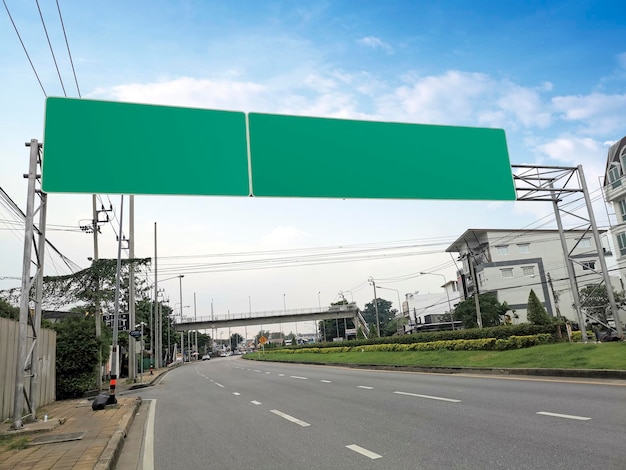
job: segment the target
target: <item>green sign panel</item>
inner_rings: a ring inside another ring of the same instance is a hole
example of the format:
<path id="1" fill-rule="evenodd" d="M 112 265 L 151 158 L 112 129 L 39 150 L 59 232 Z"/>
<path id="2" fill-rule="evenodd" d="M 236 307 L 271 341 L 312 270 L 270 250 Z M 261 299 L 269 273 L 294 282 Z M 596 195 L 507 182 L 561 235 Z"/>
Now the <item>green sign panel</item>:
<path id="1" fill-rule="evenodd" d="M 504 130 L 475 128 L 344 120 L 249 113 L 247 127 L 245 113 L 60 98 L 48 98 L 46 108 L 43 171 L 43 189 L 47 192 L 204 195 L 294 197 L 424 199 L 516 200 Z"/>
<path id="2" fill-rule="evenodd" d="M 504 131 L 492 129 L 297 117 L 250 113 L 249 118 L 253 189 L 256 196 L 355 198 L 438 199 L 516 200 Z"/>
<path id="3" fill-rule="evenodd" d="M 129 194 L 192 195 L 212 195 L 249 196 L 249 183 L 245 115 L 241 112 L 220 111 L 61 98 L 47 98 L 46 109 L 42 185 L 45 192 Z"/>

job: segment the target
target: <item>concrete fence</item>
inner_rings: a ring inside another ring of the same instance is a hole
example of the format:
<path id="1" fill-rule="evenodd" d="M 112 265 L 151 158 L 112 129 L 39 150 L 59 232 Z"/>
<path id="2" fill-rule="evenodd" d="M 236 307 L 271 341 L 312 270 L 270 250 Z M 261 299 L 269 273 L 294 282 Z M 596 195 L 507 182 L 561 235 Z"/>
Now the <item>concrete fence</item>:
<path id="1" fill-rule="evenodd" d="M 19 322 L 4 318 L 0 318 L 0 422 L 12 416 L 13 412 L 16 374 L 16 366 L 18 346 Z M 39 357 L 37 370 L 39 387 L 37 404 L 42 406 L 52 403 L 55 399 L 56 375 L 55 371 L 56 357 L 56 332 L 52 330 L 41 328 L 38 344 Z M 26 391 L 30 390 L 31 378 L 27 370 L 25 374 L 24 385 Z M 29 334 L 26 351 L 30 351 L 33 342 L 32 334 Z M 32 331 L 29 326 L 29 333 Z"/>

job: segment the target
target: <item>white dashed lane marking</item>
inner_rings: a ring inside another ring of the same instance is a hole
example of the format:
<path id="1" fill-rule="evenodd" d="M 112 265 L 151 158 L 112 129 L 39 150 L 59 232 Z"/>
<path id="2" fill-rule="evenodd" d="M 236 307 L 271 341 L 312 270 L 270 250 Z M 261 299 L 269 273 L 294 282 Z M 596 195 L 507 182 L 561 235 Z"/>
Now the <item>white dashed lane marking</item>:
<path id="1" fill-rule="evenodd" d="M 328 380 L 321 380 L 322 383 L 332 383 L 332 381 Z"/>
<path id="2" fill-rule="evenodd" d="M 434 396 L 424 395 L 398 391 L 395 391 L 394 394 L 423 398 L 435 400 L 448 402 L 457 403 L 461 402 L 461 400 Z"/>
<path id="3" fill-rule="evenodd" d="M 373 390 L 373 387 L 367 386 L 363 386 L 361 385 L 357 387 L 357 388 L 369 390 Z"/>
<path id="4" fill-rule="evenodd" d="M 375 459 L 382 458 L 382 456 L 366 449 L 357 445 L 353 444 L 351 445 L 347 445 L 346 447 L 351 450 L 358 453 L 371 459 Z"/>
<path id="5" fill-rule="evenodd" d="M 539 415 L 562 418 L 567 419 L 578 420 L 585 421 L 590 420 L 593 418 L 573 415 L 559 414 L 560 413 L 545 412 L 541 411 L 543 412 L 537 412 L 538 416 Z"/>
<path id="6" fill-rule="evenodd" d="M 308 378 L 307 377 L 297 376 L 290 376 L 290 378 L 304 380 L 308 380 Z"/>
<path id="7" fill-rule="evenodd" d="M 261 405 L 261 402 L 259 402 L 255 400 L 251 401 L 252 404 L 257 405 Z"/>
<path id="8" fill-rule="evenodd" d="M 278 410 L 270 410 L 270 412 L 287 420 L 303 427 L 307 427 L 311 425 L 294 417 L 287 414 L 283 413 Z"/>

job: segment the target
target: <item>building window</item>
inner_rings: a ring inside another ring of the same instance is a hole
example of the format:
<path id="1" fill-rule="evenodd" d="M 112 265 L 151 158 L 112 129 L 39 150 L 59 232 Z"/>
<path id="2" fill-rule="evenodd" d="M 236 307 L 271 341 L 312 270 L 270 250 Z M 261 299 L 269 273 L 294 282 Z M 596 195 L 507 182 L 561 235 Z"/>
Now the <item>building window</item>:
<path id="1" fill-rule="evenodd" d="M 535 272 L 534 271 L 534 266 L 524 266 L 526 267 L 522 267 L 522 272 L 524 276 L 534 276 Z"/>
<path id="2" fill-rule="evenodd" d="M 481 272 L 477 274 L 479 275 L 478 276 L 479 286 L 484 286 L 484 274 L 485 273 Z"/>
<path id="3" fill-rule="evenodd" d="M 619 163 L 615 162 L 614 163 L 609 170 L 608 174 L 609 178 L 609 182 L 611 183 L 611 187 L 614 188 L 621 186 L 620 171 L 619 167 Z"/>
<path id="4" fill-rule="evenodd" d="M 618 202 L 620 211 L 621 218 L 622 222 L 625 222 L 626 220 L 626 199 L 623 199 Z"/>
<path id="5" fill-rule="evenodd" d="M 588 248 L 592 247 L 591 239 L 589 238 L 582 238 L 579 243 L 579 246 L 583 248 Z"/>
<path id="6" fill-rule="evenodd" d="M 581 263 L 583 268 L 583 270 L 595 270 L 595 261 L 587 261 Z"/>
<path id="7" fill-rule="evenodd" d="M 498 245 L 500 246 L 496 246 L 496 253 L 499 255 L 507 255 L 509 254 L 508 245 Z"/>
<path id="8" fill-rule="evenodd" d="M 502 270 L 501 268 L 502 278 L 512 278 L 513 276 L 513 268 L 503 268 Z"/>
<path id="9" fill-rule="evenodd" d="M 517 245 L 518 249 L 518 252 L 522 254 L 529 253 L 530 253 L 530 245 L 529 243 L 525 243 L 523 244 L 519 244 Z"/>
<path id="10" fill-rule="evenodd" d="M 626 256 L 626 233 L 622 232 L 616 236 L 620 253 L 620 256 Z"/>

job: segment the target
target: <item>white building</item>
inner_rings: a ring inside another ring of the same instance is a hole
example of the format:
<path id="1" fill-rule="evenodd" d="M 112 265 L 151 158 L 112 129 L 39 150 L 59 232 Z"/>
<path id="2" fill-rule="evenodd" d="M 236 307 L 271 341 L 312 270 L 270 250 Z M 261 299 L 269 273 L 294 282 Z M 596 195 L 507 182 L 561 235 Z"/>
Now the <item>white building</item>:
<path id="1" fill-rule="evenodd" d="M 448 281 L 443 285 L 441 293 L 433 293 L 421 294 L 417 292 L 405 294 L 405 300 L 402 306 L 402 314 L 408 321 L 404 332 L 409 333 L 423 331 L 452 329 L 451 318 L 449 314 L 460 301 L 457 280 L 452 281 Z M 462 321 L 455 321 L 454 325 L 457 328 L 462 325 Z"/>
<path id="2" fill-rule="evenodd" d="M 612 205 L 617 219 L 613 220 L 610 229 L 612 236 L 613 244 L 616 248 L 616 261 L 622 280 L 626 275 L 626 136 L 618 142 L 611 146 L 608 153 L 604 182 L 604 188 L 605 200 Z"/>
<path id="3" fill-rule="evenodd" d="M 458 284 L 462 300 L 471 297 L 476 287 L 469 261 L 474 262 L 479 294 L 491 292 L 496 294 L 499 302 L 506 301 L 511 310 L 508 314 L 512 323 L 527 322 L 527 304 L 531 288 L 544 306 L 550 316 L 556 316 L 557 304 L 561 315 L 573 321 L 578 321 L 573 305 L 573 300 L 563 251 L 557 230 L 515 230 L 493 229 L 469 229 L 445 251 L 458 253 Z M 580 230 L 564 232 L 570 253 L 579 290 L 590 284 L 599 284 L 602 280 L 598 257 L 592 233 Z M 599 249 L 605 256 L 611 256 L 606 231 L 599 231 L 607 247 Z"/>

